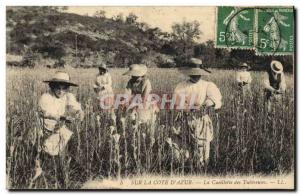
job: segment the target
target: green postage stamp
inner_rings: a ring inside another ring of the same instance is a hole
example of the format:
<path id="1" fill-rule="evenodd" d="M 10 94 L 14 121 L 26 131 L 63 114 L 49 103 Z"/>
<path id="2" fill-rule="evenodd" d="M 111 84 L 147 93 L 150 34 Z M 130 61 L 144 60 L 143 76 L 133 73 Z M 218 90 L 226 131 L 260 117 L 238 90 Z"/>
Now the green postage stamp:
<path id="1" fill-rule="evenodd" d="M 264 9 L 256 9 L 256 18 L 257 16 L 256 25 L 257 30 L 256 49 L 256 53 L 259 55 L 278 55 L 293 54 L 294 50 L 294 12 L 293 8 L 268 8 Z"/>
<path id="2" fill-rule="evenodd" d="M 294 9 L 291 7 L 247 7 L 218 7 L 217 12 L 217 20 L 215 46 L 218 48 L 250 49 L 255 49 L 257 55 L 292 55 L 294 51 Z"/>
<path id="3" fill-rule="evenodd" d="M 220 48 L 229 48 L 248 49 L 252 49 L 254 45 L 253 33 L 254 31 L 254 9 L 235 7 L 224 7 L 222 6 L 217 8 L 217 20 L 216 25 L 217 23 L 216 34 L 216 46 Z"/>

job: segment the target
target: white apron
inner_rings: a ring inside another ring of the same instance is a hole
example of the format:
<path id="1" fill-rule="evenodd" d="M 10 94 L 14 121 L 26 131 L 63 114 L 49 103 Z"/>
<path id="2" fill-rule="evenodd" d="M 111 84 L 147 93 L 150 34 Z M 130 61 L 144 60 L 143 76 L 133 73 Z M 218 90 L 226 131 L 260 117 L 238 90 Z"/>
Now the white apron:
<path id="1" fill-rule="evenodd" d="M 51 135 L 44 141 L 43 146 L 43 150 L 47 153 L 52 156 L 55 156 L 59 154 L 63 151 L 65 150 L 65 148 L 73 133 L 74 132 L 70 131 L 64 124 L 56 133 L 54 133 Z"/>

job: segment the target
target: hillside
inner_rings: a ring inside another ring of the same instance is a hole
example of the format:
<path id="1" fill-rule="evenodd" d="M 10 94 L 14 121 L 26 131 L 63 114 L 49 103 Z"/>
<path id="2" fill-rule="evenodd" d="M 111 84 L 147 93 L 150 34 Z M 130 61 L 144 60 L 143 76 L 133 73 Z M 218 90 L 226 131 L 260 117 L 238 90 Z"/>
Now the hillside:
<path id="1" fill-rule="evenodd" d="M 144 63 L 150 67 L 173 67 L 183 66 L 186 59 L 193 57 L 197 57 L 202 59 L 205 66 L 212 68 L 219 68 L 232 69 L 245 62 L 251 65 L 253 70 L 264 70 L 272 59 L 278 60 L 284 63 L 285 71 L 293 71 L 293 56 L 256 56 L 254 50 L 239 50 L 215 49 L 213 40 L 209 40 L 204 43 L 195 42 L 193 38 L 201 36 L 202 26 L 196 21 L 177 23 L 172 26 L 173 32 L 169 33 L 163 32 L 158 28 L 151 28 L 146 23 L 138 22 L 137 16 L 132 13 L 125 17 L 121 13 L 111 18 L 107 18 L 101 11 L 93 16 L 86 16 L 63 12 L 68 7 L 29 7 L 7 7 L 7 24 L 6 28 L 7 36 L 7 65 L 20 66 L 31 66 L 64 67 L 68 66 L 90 68 L 105 62 L 110 67 L 125 67 L 133 63 Z"/>
<path id="2" fill-rule="evenodd" d="M 155 63 L 156 58 L 160 59 L 164 58 L 168 59 L 168 56 L 160 54 L 160 50 L 164 41 L 160 38 L 163 34 L 157 29 L 152 29 L 143 24 L 138 23 L 133 20 L 119 18 L 113 19 L 102 17 L 93 17 L 61 12 L 50 7 L 15 7 L 7 9 L 7 53 L 18 55 L 34 55 L 35 59 L 39 59 L 42 64 L 49 63 L 50 65 L 59 61 L 64 61 L 65 64 L 75 66 L 93 66 L 103 61 L 113 66 L 123 66 L 143 60 L 149 63 Z"/>

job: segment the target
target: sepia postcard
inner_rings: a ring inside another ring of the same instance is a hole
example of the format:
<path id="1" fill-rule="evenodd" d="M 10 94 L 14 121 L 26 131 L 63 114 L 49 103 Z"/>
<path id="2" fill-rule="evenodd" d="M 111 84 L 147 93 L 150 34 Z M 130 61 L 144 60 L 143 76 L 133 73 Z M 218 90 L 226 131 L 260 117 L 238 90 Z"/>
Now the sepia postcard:
<path id="1" fill-rule="evenodd" d="M 191 190 L 295 190 L 296 148 L 295 101 L 295 8 L 291 6 L 197 6 L 115 6 L 6 6 L 6 185 L 8 190 Z"/>

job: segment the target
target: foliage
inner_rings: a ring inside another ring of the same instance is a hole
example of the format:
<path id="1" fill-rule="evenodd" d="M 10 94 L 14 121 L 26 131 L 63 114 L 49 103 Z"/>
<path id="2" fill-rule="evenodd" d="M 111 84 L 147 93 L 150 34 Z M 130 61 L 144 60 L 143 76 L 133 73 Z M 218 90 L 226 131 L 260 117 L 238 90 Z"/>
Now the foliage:
<path id="1" fill-rule="evenodd" d="M 103 10 L 99 10 L 95 12 L 94 17 L 99 18 L 105 18 L 105 16 L 106 12 Z"/>
<path id="2" fill-rule="evenodd" d="M 26 56 L 26 48 L 30 48 L 33 53 L 44 58 L 59 61 L 63 58 L 66 62 L 65 66 L 84 67 L 92 67 L 91 63 L 85 63 L 85 59 L 94 58 L 89 54 L 96 55 L 98 53 L 115 57 L 104 57 L 103 60 L 112 67 L 125 67 L 134 62 L 148 61 L 148 65 L 162 67 L 180 67 L 189 57 L 195 57 L 202 58 L 206 66 L 214 68 L 223 68 L 228 69 L 237 67 L 241 63 L 245 62 L 249 63 L 254 70 L 264 70 L 269 64 L 272 59 L 276 59 L 284 63 L 284 67 L 285 71 L 293 71 L 293 65 L 294 61 L 293 56 L 256 56 L 253 50 L 240 50 L 216 49 L 212 40 L 203 43 L 199 43 L 199 39 L 202 33 L 200 24 L 196 21 L 184 21 L 181 23 L 175 23 L 172 27 L 172 32 L 163 32 L 159 27 L 152 28 L 144 22 L 139 22 L 138 18 L 133 12 L 126 16 L 122 13 L 110 18 L 106 17 L 104 9 L 96 11 L 93 17 L 61 12 L 68 7 L 45 6 L 41 7 L 27 7 L 7 7 L 7 54 Z M 158 53 L 169 56 L 176 61 L 176 64 L 170 63 L 164 63 L 164 61 L 157 60 L 155 56 L 148 57 L 153 54 L 155 55 Z M 47 66 L 47 64 L 41 64 L 37 61 L 32 63 L 41 66 Z M 149 63 L 149 59 L 154 60 Z M 8 62 L 7 64 L 17 64 Z"/>
<path id="3" fill-rule="evenodd" d="M 129 14 L 126 18 L 126 23 L 131 24 L 135 24 L 138 18 L 134 13 L 129 13 Z"/>
<path id="4" fill-rule="evenodd" d="M 182 25 L 181 23 L 176 23 L 172 26 L 172 30 L 173 42 L 172 44 L 174 49 L 175 49 L 175 53 L 177 61 L 179 64 L 183 63 L 189 59 L 190 58 L 194 56 L 194 49 L 195 41 L 199 39 L 202 32 L 200 30 L 200 26 L 199 22 L 195 21 L 191 22 L 183 21 Z"/>

